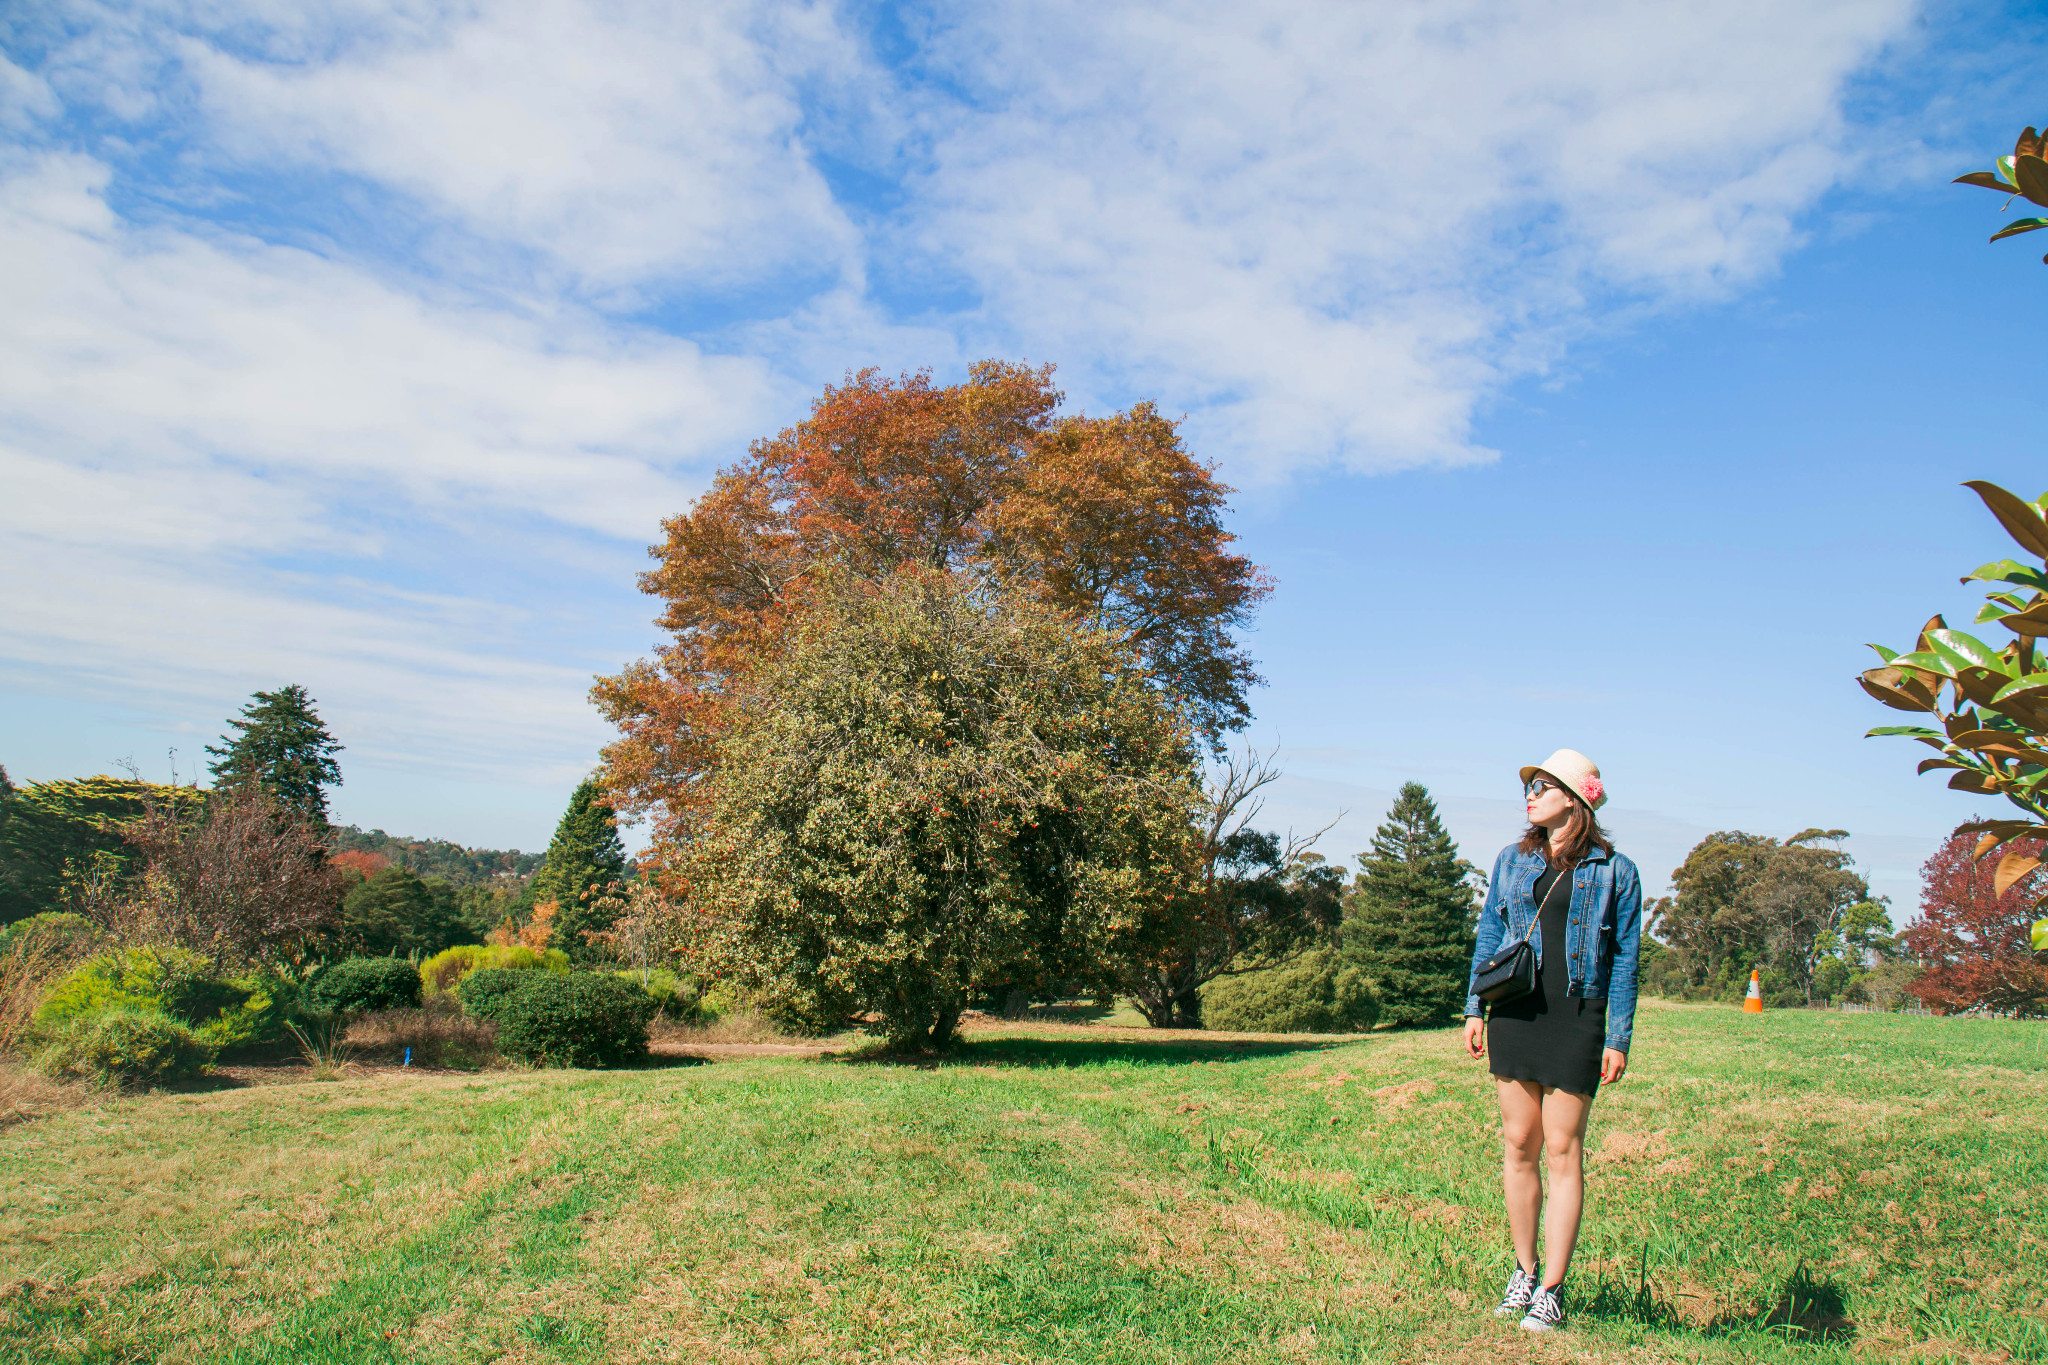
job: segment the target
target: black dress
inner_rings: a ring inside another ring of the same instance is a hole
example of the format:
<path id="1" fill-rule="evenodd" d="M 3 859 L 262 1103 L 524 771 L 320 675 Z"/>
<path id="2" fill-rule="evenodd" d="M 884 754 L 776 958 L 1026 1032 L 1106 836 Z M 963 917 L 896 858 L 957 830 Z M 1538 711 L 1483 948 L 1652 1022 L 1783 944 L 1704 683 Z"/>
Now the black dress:
<path id="1" fill-rule="evenodd" d="M 1606 999 L 1569 996 L 1570 965 L 1566 940 L 1572 887 L 1569 879 L 1545 900 L 1561 873 L 1547 867 L 1535 884 L 1533 895 L 1540 906 L 1541 962 L 1536 989 L 1525 997 L 1491 1006 L 1487 1037 L 1491 1073 L 1497 1077 L 1531 1082 L 1591 1097 L 1597 1094 L 1605 1035 Z"/>

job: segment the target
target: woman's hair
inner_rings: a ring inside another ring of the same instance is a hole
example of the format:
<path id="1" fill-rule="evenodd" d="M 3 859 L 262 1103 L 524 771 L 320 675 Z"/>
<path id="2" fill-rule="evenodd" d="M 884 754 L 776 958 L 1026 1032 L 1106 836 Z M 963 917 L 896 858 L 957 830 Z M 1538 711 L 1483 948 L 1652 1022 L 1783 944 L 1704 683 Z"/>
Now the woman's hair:
<path id="1" fill-rule="evenodd" d="M 1570 794 L 1571 812 L 1560 839 L 1562 849 L 1556 864 L 1561 871 L 1575 868 L 1585 857 L 1590 847 L 1597 844 L 1610 855 L 1613 851 L 1613 840 L 1600 824 L 1596 813 L 1576 795 L 1560 784 L 1559 788 Z M 1548 857 L 1550 833 L 1545 827 L 1531 823 L 1519 841 L 1520 851 L 1526 854 L 1542 852 Z"/>

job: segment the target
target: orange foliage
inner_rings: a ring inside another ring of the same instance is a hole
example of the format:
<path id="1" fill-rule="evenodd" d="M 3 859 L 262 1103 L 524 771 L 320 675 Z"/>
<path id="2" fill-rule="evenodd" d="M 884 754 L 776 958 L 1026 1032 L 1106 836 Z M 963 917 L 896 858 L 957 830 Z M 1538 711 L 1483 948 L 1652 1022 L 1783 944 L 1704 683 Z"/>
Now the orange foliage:
<path id="1" fill-rule="evenodd" d="M 345 873 L 352 873 L 364 879 L 373 876 L 390 865 L 390 859 L 384 855 L 366 850 L 352 849 L 331 854 L 328 859 L 331 866 Z"/>
<path id="2" fill-rule="evenodd" d="M 526 946 L 538 952 L 546 952 L 553 934 L 553 923 L 558 907 L 554 900 L 540 902 L 535 905 L 527 922 L 522 926 L 510 914 L 487 935 L 491 945 L 503 947 Z"/>
<path id="3" fill-rule="evenodd" d="M 1211 740 L 1248 718 L 1244 693 L 1258 678 L 1233 635 L 1272 588 L 1264 572 L 1228 549 L 1234 538 L 1220 524 L 1229 489 L 1182 447 L 1176 425 L 1146 402 L 1111 417 L 1060 416 L 1051 370 L 986 360 L 961 384 L 939 388 L 924 372 L 891 380 L 867 369 L 819 396 L 806 422 L 752 445 L 747 459 L 722 471 L 691 510 L 670 519 L 641 587 L 666 603 L 659 623 L 673 634 L 656 655 L 599 681 L 592 695 L 622 734 L 605 752 L 607 787 L 621 809 L 655 814 L 658 840 L 674 835 L 708 766 L 733 676 L 772 651 L 781 626 L 824 568 L 878 581 L 907 566 L 983 574 L 1085 621 L 1123 631 L 1161 684 L 1181 697 Z"/>

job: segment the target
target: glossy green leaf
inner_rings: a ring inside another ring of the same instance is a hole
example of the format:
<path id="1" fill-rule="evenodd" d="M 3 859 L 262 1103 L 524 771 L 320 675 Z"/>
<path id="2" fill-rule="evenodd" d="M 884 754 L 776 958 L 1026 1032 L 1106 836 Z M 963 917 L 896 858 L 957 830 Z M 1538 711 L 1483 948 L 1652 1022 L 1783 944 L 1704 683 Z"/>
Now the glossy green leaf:
<path id="1" fill-rule="evenodd" d="M 1866 646 L 1871 649 L 1881 658 L 1885 664 L 1890 664 L 1899 657 L 1898 652 L 1880 644 L 1871 643 Z"/>
<path id="2" fill-rule="evenodd" d="M 2006 155 L 1997 158 L 1994 164 L 1995 172 L 2009 183 L 2016 185 L 2015 155 Z"/>
<path id="3" fill-rule="evenodd" d="M 1931 649 L 1898 656 L 1892 662 L 1892 667 L 1903 670 L 1918 670 L 1924 673 L 1945 677 L 1953 677 L 1953 664 Z"/>
<path id="4" fill-rule="evenodd" d="M 2015 679 L 1999 690 L 1991 703 L 1994 707 L 2014 697 L 2037 694 L 2048 698 L 2048 673 L 2037 672 L 2024 675 Z"/>
<path id="5" fill-rule="evenodd" d="M 1999 582 L 2009 582 L 2043 591 L 2048 591 L 2048 575 L 2037 569 L 2008 558 L 1982 565 L 1959 581 L 1964 584 L 1974 581 Z"/>
<path id="6" fill-rule="evenodd" d="M 1977 493 L 2005 529 L 2022 547 L 2038 557 L 2048 560 L 2048 521 L 2044 521 L 2042 514 L 2020 498 L 1999 486 L 1983 480 L 1970 480 L 1963 484 Z"/>
<path id="7" fill-rule="evenodd" d="M 1994 242 L 2009 237 L 2048 227 L 2048 218 L 2033 217 L 2016 220 L 1990 237 L 1987 241 Z"/>
<path id="8" fill-rule="evenodd" d="M 1999 623 L 2017 634 L 2035 636 L 2048 635 L 2048 602 L 2037 602 L 2024 609 L 2001 618 Z"/>
<path id="9" fill-rule="evenodd" d="M 1931 737 L 1940 738 L 1940 732 L 1921 726 L 1880 726 L 1867 731 L 1865 737 L 1892 736 L 1907 736 L 1917 738 Z"/>
<path id="10" fill-rule="evenodd" d="M 1923 775 L 1928 772 L 1939 769 L 1953 769 L 1969 771 L 1967 765 L 1956 760 L 1945 758 L 1929 758 L 1921 761 L 1916 768 L 1916 773 Z"/>
<path id="11" fill-rule="evenodd" d="M 2034 921 L 2030 929 L 2030 943 L 2033 953 L 2048 953 L 2048 918 Z"/>
<path id="12" fill-rule="evenodd" d="M 1990 670 L 2001 674 L 2005 672 L 2004 661 L 1999 652 L 1977 638 L 1959 630 L 1945 629 L 1928 632 L 1929 646 L 1935 653 L 1951 663 L 1953 669 L 1972 667 Z"/>
<path id="13" fill-rule="evenodd" d="M 2037 204 L 2048 208 L 2048 162 L 2038 155 L 2022 154 L 2014 158 L 2014 182 L 2028 199 Z"/>
<path id="14" fill-rule="evenodd" d="M 2016 186 L 2001 179 L 1992 172 L 1979 171 L 1965 174 L 1954 179 L 1951 183 L 1978 186 L 1992 189 L 2008 194 L 2015 194 L 2019 192 Z"/>

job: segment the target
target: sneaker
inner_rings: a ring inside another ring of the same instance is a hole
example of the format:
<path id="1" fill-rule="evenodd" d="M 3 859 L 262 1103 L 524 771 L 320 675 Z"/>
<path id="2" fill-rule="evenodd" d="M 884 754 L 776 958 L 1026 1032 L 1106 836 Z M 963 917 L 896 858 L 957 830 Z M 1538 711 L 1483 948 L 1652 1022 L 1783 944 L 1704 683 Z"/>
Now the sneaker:
<path id="1" fill-rule="evenodd" d="M 1525 1314 L 1540 1283 L 1540 1267 L 1534 1271 L 1524 1271 L 1518 1265 L 1507 1283 L 1502 1301 L 1495 1311 L 1495 1316 L 1503 1318 Z"/>
<path id="2" fill-rule="evenodd" d="M 1564 1323 L 1560 1286 L 1553 1289 L 1537 1288 L 1530 1299 L 1527 1313 L 1519 1325 L 1524 1331 L 1539 1332 L 1548 1332 L 1558 1328 Z"/>

